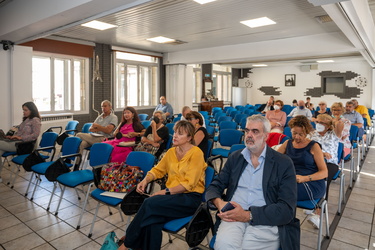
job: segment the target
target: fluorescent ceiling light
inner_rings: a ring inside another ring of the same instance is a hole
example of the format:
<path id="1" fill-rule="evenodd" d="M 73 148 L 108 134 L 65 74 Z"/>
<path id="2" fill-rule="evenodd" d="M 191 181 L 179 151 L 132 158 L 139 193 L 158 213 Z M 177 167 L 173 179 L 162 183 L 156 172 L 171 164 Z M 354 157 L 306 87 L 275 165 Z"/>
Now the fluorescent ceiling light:
<path id="1" fill-rule="evenodd" d="M 173 42 L 176 40 L 174 39 L 173 39 L 161 36 L 157 36 L 159 37 L 149 38 L 146 40 L 159 43 L 168 43 Z"/>
<path id="2" fill-rule="evenodd" d="M 205 4 L 210 2 L 217 1 L 215 0 L 193 0 L 196 2 L 200 4 Z"/>
<path id="3" fill-rule="evenodd" d="M 116 25 L 114 25 L 98 21 L 95 20 L 84 24 L 81 25 L 87 27 L 88 27 L 100 30 L 104 30 L 116 27 L 119 27 Z"/>
<path id="4" fill-rule="evenodd" d="M 265 67 L 269 65 L 264 64 L 254 64 L 251 66 L 256 67 Z"/>
<path id="5" fill-rule="evenodd" d="M 317 61 L 317 63 L 330 63 L 335 61 L 333 60 L 321 60 Z"/>
<path id="6" fill-rule="evenodd" d="M 264 26 L 274 24 L 276 24 L 277 23 L 273 21 L 267 17 L 262 17 L 260 18 L 254 19 L 242 21 L 239 23 L 241 23 L 248 26 L 252 28 Z"/>

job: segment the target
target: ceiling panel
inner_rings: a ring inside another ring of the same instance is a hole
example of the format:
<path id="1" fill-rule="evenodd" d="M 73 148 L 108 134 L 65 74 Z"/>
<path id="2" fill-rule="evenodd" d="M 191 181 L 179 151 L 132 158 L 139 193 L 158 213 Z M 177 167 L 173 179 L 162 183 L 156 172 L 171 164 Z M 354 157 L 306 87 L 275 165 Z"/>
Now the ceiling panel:
<path id="1" fill-rule="evenodd" d="M 56 36 L 86 40 L 95 42 L 160 52 L 170 52 L 245 43 L 257 42 L 341 31 L 333 22 L 321 24 L 313 17 L 327 14 L 321 7 L 315 7 L 307 1 L 295 0 L 269 0 L 265 1 L 251 0 L 219 0 L 202 6 L 191 0 L 156 0 L 146 4 L 101 18 L 98 20 L 118 25 L 118 28 L 105 31 L 100 31 L 80 26 L 68 28 L 54 34 Z M 278 24 L 252 29 L 239 23 L 241 21 L 266 16 Z M 177 45 L 155 44 L 145 39 L 160 35 L 187 42 L 185 44 Z"/>

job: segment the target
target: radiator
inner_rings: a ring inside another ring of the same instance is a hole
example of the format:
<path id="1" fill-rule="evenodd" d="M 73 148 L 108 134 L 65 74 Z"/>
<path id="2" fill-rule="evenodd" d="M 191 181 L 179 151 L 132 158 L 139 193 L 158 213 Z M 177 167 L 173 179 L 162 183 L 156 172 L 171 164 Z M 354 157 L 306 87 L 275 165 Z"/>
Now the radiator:
<path id="1" fill-rule="evenodd" d="M 65 113 L 64 114 L 44 115 L 42 115 L 42 117 L 41 124 L 42 122 L 41 130 L 41 134 L 46 131 L 49 127 L 61 126 L 62 127 L 62 131 L 64 131 L 66 126 L 68 122 L 73 120 L 73 114 L 69 114 Z M 54 130 L 55 132 L 59 132 L 59 130 Z"/>

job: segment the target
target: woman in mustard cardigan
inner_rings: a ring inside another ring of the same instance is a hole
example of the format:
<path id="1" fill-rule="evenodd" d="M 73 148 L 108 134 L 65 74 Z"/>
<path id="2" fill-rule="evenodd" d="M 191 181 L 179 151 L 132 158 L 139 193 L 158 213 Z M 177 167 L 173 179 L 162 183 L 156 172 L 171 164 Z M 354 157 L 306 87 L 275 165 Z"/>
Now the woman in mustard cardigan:
<path id="1" fill-rule="evenodd" d="M 171 148 L 157 165 L 149 171 L 145 178 L 137 185 L 137 192 L 143 193 L 148 183 L 156 179 L 159 179 L 168 174 L 168 179 L 166 183 L 167 188 L 154 193 L 148 198 L 144 202 L 133 220 L 127 229 L 124 244 L 118 249 L 126 249 L 130 248 L 135 249 L 160 249 L 162 240 L 162 229 L 164 224 L 171 220 L 188 216 L 193 215 L 201 202 L 201 196 L 204 191 L 205 185 L 204 181 L 206 165 L 203 152 L 195 146 L 193 141 L 195 130 L 194 126 L 187 121 L 178 121 L 174 128 L 173 143 L 174 147 Z"/>

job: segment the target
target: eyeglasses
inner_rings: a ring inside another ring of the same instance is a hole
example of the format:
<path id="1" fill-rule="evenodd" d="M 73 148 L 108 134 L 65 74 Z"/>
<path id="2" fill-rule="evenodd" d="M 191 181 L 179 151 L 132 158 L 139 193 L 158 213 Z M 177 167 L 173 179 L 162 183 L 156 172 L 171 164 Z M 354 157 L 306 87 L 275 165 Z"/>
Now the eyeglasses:
<path id="1" fill-rule="evenodd" d="M 327 123 L 320 121 L 315 121 L 315 123 L 322 124 L 323 125 L 327 125 Z"/>
<path id="2" fill-rule="evenodd" d="M 317 104 L 320 106 L 327 105 L 323 103 L 324 104 Z"/>
<path id="3" fill-rule="evenodd" d="M 333 112 L 341 112 L 343 110 L 339 109 L 332 109 Z"/>
<path id="4" fill-rule="evenodd" d="M 189 121 L 196 120 L 196 118 L 188 118 L 187 120 Z"/>

